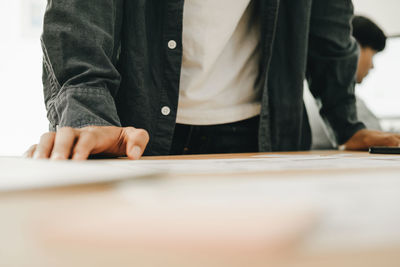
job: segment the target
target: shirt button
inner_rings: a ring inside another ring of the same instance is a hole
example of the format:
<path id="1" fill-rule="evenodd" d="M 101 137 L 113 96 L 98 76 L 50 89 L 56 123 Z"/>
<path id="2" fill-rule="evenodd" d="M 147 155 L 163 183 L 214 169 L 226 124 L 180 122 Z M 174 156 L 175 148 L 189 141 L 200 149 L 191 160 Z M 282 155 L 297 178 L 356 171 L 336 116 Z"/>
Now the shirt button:
<path id="1" fill-rule="evenodd" d="M 169 115 L 171 111 L 169 107 L 168 106 L 164 106 L 163 108 L 162 106 L 161 112 L 164 116 L 168 116 Z"/>
<path id="2" fill-rule="evenodd" d="M 178 46 L 177 45 L 176 41 L 172 40 L 171 39 L 168 43 L 168 48 L 170 49 L 174 49 Z"/>

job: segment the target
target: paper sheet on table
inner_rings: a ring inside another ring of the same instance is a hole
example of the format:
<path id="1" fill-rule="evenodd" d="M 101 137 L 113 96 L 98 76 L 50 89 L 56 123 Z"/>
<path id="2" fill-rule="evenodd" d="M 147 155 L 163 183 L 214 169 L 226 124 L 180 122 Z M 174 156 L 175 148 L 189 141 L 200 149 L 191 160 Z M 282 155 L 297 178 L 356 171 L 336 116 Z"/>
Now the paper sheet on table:
<path id="1" fill-rule="evenodd" d="M 16 190 L 24 190 L 49 187 L 53 187 L 110 182 L 122 180 L 156 175 L 160 171 L 154 171 L 150 169 L 139 166 L 132 166 L 128 168 L 119 167 L 110 165 L 105 162 L 96 161 L 76 162 L 69 161 L 57 162 L 46 160 L 35 160 L 19 158 L 14 158 L 0 157 L 0 192 Z"/>
<path id="2" fill-rule="evenodd" d="M 178 160 L 143 160 L 134 162 L 128 161 L 108 161 L 111 165 L 128 167 L 134 167 L 141 166 L 162 171 L 168 171 L 172 173 L 196 174 L 197 173 L 203 174 L 210 173 L 229 173 L 274 171 L 297 170 L 315 170 L 362 169 L 375 168 L 400 167 L 400 156 L 373 156 L 355 157 L 348 154 L 326 155 L 279 155 L 267 154 L 265 155 L 258 155 L 251 158 L 223 159 Z"/>

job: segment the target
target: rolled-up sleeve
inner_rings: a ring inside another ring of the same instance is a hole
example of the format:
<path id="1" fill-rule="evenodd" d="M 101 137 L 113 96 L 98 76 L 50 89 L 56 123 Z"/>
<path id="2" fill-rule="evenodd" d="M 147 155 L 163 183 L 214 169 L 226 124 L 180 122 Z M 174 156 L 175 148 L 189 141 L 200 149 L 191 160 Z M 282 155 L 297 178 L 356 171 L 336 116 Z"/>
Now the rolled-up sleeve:
<path id="1" fill-rule="evenodd" d="M 312 10 L 307 69 L 307 78 L 312 94 L 321 101 L 321 115 L 334 131 L 339 144 L 343 144 L 356 132 L 361 129 L 366 128 L 364 124 L 358 121 L 356 107 L 356 100 L 354 92 L 355 82 L 355 76 L 357 68 L 358 48 L 356 41 L 351 36 L 351 19 L 353 15 L 353 6 L 351 0 L 314 0 Z"/>
<path id="2" fill-rule="evenodd" d="M 50 130 L 55 130 L 57 126 L 66 126 L 78 128 L 91 125 L 103 126 L 114 125 L 119 126 L 120 122 L 115 105 L 114 98 L 119 88 L 121 77 L 115 66 L 118 58 L 122 17 L 122 8 L 123 0 L 48 0 L 47 8 L 45 13 L 43 33 L 41 38 L 43 53 L 43 85 L 45 102 L 50 124 Z"/>

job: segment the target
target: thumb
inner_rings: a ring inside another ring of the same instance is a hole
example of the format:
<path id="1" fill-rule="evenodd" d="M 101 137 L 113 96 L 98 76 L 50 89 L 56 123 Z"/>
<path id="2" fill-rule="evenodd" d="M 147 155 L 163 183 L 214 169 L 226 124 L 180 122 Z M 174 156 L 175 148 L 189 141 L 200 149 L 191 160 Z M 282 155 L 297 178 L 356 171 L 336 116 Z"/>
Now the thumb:
<path id="1" fill-rule="evenodd" d="M 124 133 L 124 139 L 126 146 L 126 155 L 127 155 L 129 159 L 135 160 L 139 159 L 142 155 L 149 141 L 149 135 L 147 131 L 143 129 L 137 129 L 133 127 L 127 127 L 123 129 Z"/>

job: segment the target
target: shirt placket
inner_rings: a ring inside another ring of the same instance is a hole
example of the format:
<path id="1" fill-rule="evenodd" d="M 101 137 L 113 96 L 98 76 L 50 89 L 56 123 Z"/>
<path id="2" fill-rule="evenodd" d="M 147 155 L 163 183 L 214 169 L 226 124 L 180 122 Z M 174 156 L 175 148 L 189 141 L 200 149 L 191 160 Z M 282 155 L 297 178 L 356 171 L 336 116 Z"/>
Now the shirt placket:
<path id="1" fill-rule="evenodd" d="M 158 148 L 160 154 L 169 154 L 169 146 L 166 144 L 171 144 L 175 125 L 179 94 L 179 90 L 182 55 L 182 42 L 183 16 L 184 0 L 170 0 L 166 2 L 163 33 L 164 54 L 163 63 L 163 81 L 161 91 L 159 106 L 159 113 L 155 140 L 157 140 L 155 144 Z"/>

